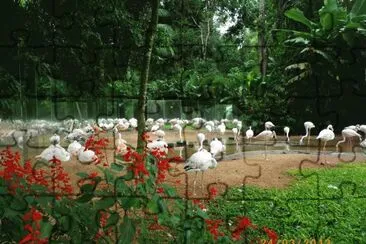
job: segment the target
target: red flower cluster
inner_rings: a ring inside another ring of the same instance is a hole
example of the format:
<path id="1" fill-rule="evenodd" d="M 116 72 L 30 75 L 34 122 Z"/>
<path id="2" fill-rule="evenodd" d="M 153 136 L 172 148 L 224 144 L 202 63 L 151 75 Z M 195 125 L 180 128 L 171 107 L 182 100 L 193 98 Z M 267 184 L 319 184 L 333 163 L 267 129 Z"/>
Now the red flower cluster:
<path id="1" fill-rule="evenodd" d="M 52 160 L 49 161 L 52 163 L 51 168 L 51 177 L 52 181 L 51 190 L 56 194 L 56 198 L 60 198 L 63 194 L 68 193 L 66 194 L 71 194 L 73 191 L 72 187 L 70 183 L 70 178 L 67 172 L 65 172 L 60 160 L 59 160 L 54 156 Z M 57 193 L 58 191 L 60 195 Z"/>
<path id="2" fill-rule="evenodd" d="M 99 225 L 100 227 L 98 231 L 94 237 L 94 241 L 96 241 L 102 237 L 106 235 L 110 235 L 110 234 L 112 230 L 113 229 L 109 229 L 106 231 L 103 230 L 107 224 L 108 219 L 110 216 L 110 214 L 109 213 L 105 211 L 101 211 L 100 213 L 99 211 L 100 216 L 99 221 Z"/>
<path id="3" fill-rule="evenodd" d="M 145 165 L 145 161 L 146 155 L 144 152 L 141 156 L 138 152 L 131 150 L 131 148 L 127 148 L 127 151 L 123 156 L 124 161 L 129 162 L 133 162 L 129 165 L 128 170 L 133 172 L 135 179 L 135 183 L 137 184 L 140 180 L 140 182 L 144 182 L 144 180 L 143 176 L 145 175 L 149 175 L 149 173 L 146 168 Z"/>
<path id="4" fill-rule="evenodd" d="M 271 241 L 271 243 L 277 243 L 278 237 L 277 233 L 274 231 L 266 227 L 263 227 L 263 229 L 266 233 L 268 237 Z"/>
<path id="5" fill-rule="evenodd" d="M 97 140 L 96 140 L 94 136 L 90 136 L 85 143 L 84 148 L 85 146 L 85 150 L 90 150 L 94 151 L 99 160 L 96 161 L 96 164 L 98 164 L 102 161 L 100 160 L 104 158 L 106 159 L 106 155 L 102 150 L 102 149 L 105 151 L 109 141 L 107 138 L 101 138 Z M 103 166 L 107 166 L 109 165 L 107 159 L 106 162 L 103 163 Z"/>
<path id="6" fill-rule="evenodd" d="M 203 202 L 200 201 L 202 200 L 194 199 L 192 200 L 193 204 L 197 205 L 201 210 L 202 208 L 202 210 L 206 208 L 206 207 Z"/>
<path id="7" fill-rule="evenodd" d="M 240 219 L 239 217 L 238 225 L 235 230 L 234 230 L 232 234 L 232 238 L 235 240 L 239 240 L 242 233 L 243 232 L 248 228 L 252 228 L 255 229 L 258 227 L 254 225 L 253 225 L 251 221 L 248 217 L 241 217 Z"/>
<path id="8" fill-rule="evenodd" d="M 239 217 L 238 225 L 234 231 L 232 233 L 232 238 L 235 240 L 239 240 L 241 235 L 245 230 L 249 228 L 256 229 L 258 228 L 257 225 L 253 225 L 251 221 L 248 217 L 241 217 L 240 219 Z M 277 243 L 278 237 L 276 232 L 264 226 L 262 229 L 267 235 L 268 238 L 270 239 L 271 243 Z"/>
<path id="9" fill-rule="evenodd" d="M 47 187 L 48 191 L 53 193 L 60 192 L 63 194 L 68 193 L 72 193 L 73 189 L 70 183 L 70 178 L 61 165 L 61 161 L 54 157 L 50 162 L 52 163 L 50 172 L 43 169 L 34 169 L 30 161 L 26 161 L 23 166 L 20 161 L 20 156 L 18 152 L 13 153 L 8 146 L 8 148 L 0 152 L 2 170 L 0 170 L 0 177 L 7 181 L 9 193 L 15 194 L 17 189 L 20 189 L 27 193 L 31 192 L 31 185 L 39 185 Z M 26 180 L 26 184 L 22 183 L 22 179 Z"/>
<path id="10" fill-rule="evenodd" d="M 221 220 L 212 220 L 206 219 L 208 220 L 205 220 L 207 227 L 209 231 L 214 238 L 216 240 L 217 240 L 219 236 L 223 236 L 226 235 L 222 232 L 221 232 L 218 230 L 223 221 Z"/>
<path id="11" fill-rule="evenodd" d="M 41 232 L 40 231 L 40 222 L 42 219 L 42 215 L 38 210 L 33 207 L 32 207 L 29 212 L 28 212 L 23 216 L 23 220 L 24 222 L 28 222 L 24 227 L 25 230 L 29 232 L 23 239 L 19 241 L 19 244 L 26 244 L 24 243 L 31 244 L 39 244 L 48 243 L 48 239 L 40 239 Z"/>
<path id="12" fill-rule="evenodd" d="M 217 188 L 213 187 L 212 186 L 209 190 L 209 195 L 210 199 L 211 199 L 215 198 L 218 194 L 218 192 Z"/>

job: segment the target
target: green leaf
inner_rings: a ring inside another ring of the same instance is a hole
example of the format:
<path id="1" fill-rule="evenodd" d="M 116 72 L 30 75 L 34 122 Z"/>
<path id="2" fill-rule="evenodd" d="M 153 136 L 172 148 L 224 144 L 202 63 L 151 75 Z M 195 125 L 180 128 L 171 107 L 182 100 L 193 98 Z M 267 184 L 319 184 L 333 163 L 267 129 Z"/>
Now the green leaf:
<path id="1" fill-rule="evenodd" d="M 78 199 L 77 197 L 77 202 L 83 203 L 91 201 L 94 196 L 94 194 L 88 193 L 84 194 L 82 194 Z"/>
<path id="2" fill-rule="evenodd" d="M 319 13 L 332 13 L 337 12 L 339 8 L 338 5 L 337 0 L 326 0 L 324 1 L 324 5 L 319 11 Z"/>
<path id="3" fill-rule="evenodd" d="M 288 9 L 285 13 L 285 16 L 293 20 L 301 23 L 305 25 L 311 30 L 315 23 L 314 23 L 304 16 L 303 12 L 297 8 L 293 8 L 289 10 Z"/>
<path id="4" fill-rule="evenodd" d="M 40 185 L 31 185 L 31 187 L 30 187 L 32 191 L 43 191 L 47 190 L 47 187 Z"/>
<path id="5" fill-rule="evenodd" d="M 118 222 L 119 218 L 119 214 L 117 213 L 110 213 L 110 215 L 107 221 L 105 228 L 107 228 L 111 226 L 115 226 Z"/>
<path id="6" fill-rule="evenodd" d="M 79 172 L 77 173 L 76 174 L 76 175 L 82 178 L 88 178 L 89 176 L 90 175 L 84 172 Z"/>
<path id="7" fill-rule="evenodd" d="M 124 170 L 125 167 L 123 165 L 115 163 L 112 163 L 111 165 L 111 169 L 119 172 Z"/>
<path id="8" fill-rule="evenodd" d="M 127 181 L 129 181 L 133 179 L 134 177 L 134 173 L 133 172 L 129 170 L 125 175 L 120 177 L 121 178 Z"/>
<path id="9" fill-rule="evenodd" d="M 178 194 L 176 194 L 176 189 L 170 186 L 164 185 L 164 193 L 165 193 L 170 197 L 174 197 Z"/>
<path id="10" fill-rule="evenodd" d="M 10 204 L 10 208 L 17 211 L 23 211 L 27 209 L 28 205 L 26 201 L 24 201 L 26 200 L 17 196 L 15 196 L 11 202 Z"/>
<path id="11" fill-rule="evenodd" d="M 81 186 L 80 189 L 82 193 L 88 192 L 89 193 L 94 191 L 95 187 L 93 184 L 85 184 Z"/>
<path id="12" fill-rule="evenodd" d="M 71 224 L 71 218 L 68 216 L 62 216 L 59 221 L 62 229 L 64 231 L 69 231 Z"/>
<path id="13" fill-rule="evenodd" d="M 147 204 L 147 207 L 150 212 L 153 213 L 159 213 L 159 207 L 157 199 L 153 199 L 155 198 L 151 199 Z"/>
<path id="14" fill-rule="evenodd" d="M 71 232 L 70 230 L 69 234 L 71 237 L 72 235 L 72 239 L 73 243 L 82 243 L 82 230 L 81 232 L 80 227 L 77 221 L 75 220 L 73 220 L 71 228 Z"/>
<path id="15" fill-rule="evenodd" d="M 356 16 L 362 15 L 366 14 L 366 1 L 364 0 L 356 0 L 354 3 L 354 4 L 350 12 L 350 15 L 351 19 L 355 17 Z"/>
<path id="16" fill-rule="evenodd" d="M 135 226 L 131 219 L 126 215 L 125 214 L 123 221 L 123 222 L 119 227 L 120 236 L 118 238 L 118 244 L 128 244 L 132 243 L 133 240 L 135 235 Z"/>
<path id="17" fill-rule="evenodd" d="M 53 225 L 47 221 L 43 221 L 42 219 L 41 224 L 41 238 L 47 238 L 47 240 L 50 236 L 53 228 Z"/>
<path id="18" fill-rule="evenodd" d="M 140 208 L 141 206 L 141 202 L 139 198 L 126 197 L 122 197 L 118 200 L 123 209 L 126 210 L 130 209 L 132 207 Z"/>
<path id="19" fill-rule="evenodd" d="M 320 21 L 321 25 L 325 31 L 329 31 L 333 29 L 334 25 L 333 19 L 333 15 L 329 13 L 325 13 L 320 16 Z"/>
<path id="20" fill-rule="evenodd" d="M 115 201 L 114 197 L 105 197 L 95 203 L 95 208 L 96 210 L 107 209 L 111 207 L 115 202 Z"/>

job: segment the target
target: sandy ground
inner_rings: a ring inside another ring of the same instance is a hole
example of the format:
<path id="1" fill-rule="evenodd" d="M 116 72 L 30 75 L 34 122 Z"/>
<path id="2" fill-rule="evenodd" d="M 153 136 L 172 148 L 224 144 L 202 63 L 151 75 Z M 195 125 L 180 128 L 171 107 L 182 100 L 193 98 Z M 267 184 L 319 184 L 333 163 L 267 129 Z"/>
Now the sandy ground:
<path id="1" fill-rule="evenodd" d="M 282 148 L 283 138 L 279 138 L 278 145 L 280 145 L 278 150 L 268 152 L 268 160 L 265 160 L 264 155 L 262 150 L 258 150 L 244 154 L 239 152 L 226 154 L 223 159 L 219 161 L 217 168 L 208 170 L 204 173 L 203 186 L 203 190 L 201 187 L 201 173 L 198 173 L 196 191 L 197 195 L 194 197 L 203 197 L 207 196 L 207 187 L 211 184 L 216 184 L 215 187 L 219 189 L 219 193 L 223 193 L 227 187 L 240 186 L 244 184 L 255 185 L 266 188 L 275 187 L 280 189 L 289 185 L 294 178 L 285 173 L 290 169 L 317 168 L 331 168 L 343 161 L 366 161 L 366 156 L 362 153 L 344 153 L 340 155 L 334 152 L 335 150 L 334 144 L 338 141 L 337 139 L 327 145 L 327 160 L 329 164 L 322 165 L 324 155 L 320 153 L 320 159 L 317 150 L 311 150 L 306 154 L 305 149 L 299 153 L 297 149 L 288 151 Z M 166 181 L 173 185 L 182 196 L 191 196 L 193 192 L 193 180 L 196 173 L 190 173 L 186 174 L 183 169 L 183 163 L 177 165 L 173 164 L 173 169 Z M 99 171 L 95 165 L 84 165 L 79 163 L 74 157 L 71 161 L 64 163 L 66 171 L 70 173 L 73 183 L 77 188 L 77 182 L 80 178 L 75 174 L 78 172 L 85 172 L 90 173 Z M 28 158 L 33 160 L 35 155 L 39 154 L 47 144 L 39 146 L 41 148 L 28 148 L 26 154 Z M 173 143 L 179 141 L 179 136 L 177 132 L 173 131 L 167 131 L 166 141 Z M 184 139 L 190 143 L 197 145 L 195 137 L 196 131 L 185 132 Z M 125 132 L 122 137 L 134 145 L 136 141 L 136 134 L 133 132 Z M 38 146 L 44 142 L 47 143 L 47 137 L 36 143 L 31 141 L 29 145 L 34 146 Z M 113 162 L 113 150 L 108 150 L 107 154 L 109 163 Z M 315 146 L 319 143 L 313 138 L 311 145 Z M 231 134 L 227 133 L 225 139 L 232 142 L 229 138 Z M 295 144 L 299 137 L 291 137 Z M 264 148 L 263 145 L 257 145 L 258 149 Z M 153 134 L 150 139 L 154 139 Z M 113 137 L 109 136 L 112 141 Z M 195 150 L 194 147 L 190 150 Z M 242 145 L 239 146 L 243 149 Z"/>

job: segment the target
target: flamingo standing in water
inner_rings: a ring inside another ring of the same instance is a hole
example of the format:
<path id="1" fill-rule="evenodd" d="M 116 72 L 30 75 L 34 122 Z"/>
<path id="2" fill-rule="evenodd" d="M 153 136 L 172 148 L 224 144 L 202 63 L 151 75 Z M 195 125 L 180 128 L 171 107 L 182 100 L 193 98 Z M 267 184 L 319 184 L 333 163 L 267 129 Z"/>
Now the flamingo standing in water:
<path id="1" fill-rule="evenodd" d="M 265 130 L 260 133 L 256 136 L 253 138 L 257 139 L 260 138 L 264 138 L 265 142 L 265 160 L 268 160 L 267 155 L 267 140 L 272 138 L 276 138 L 276 134 L 275 131 L 273 131 L 265 129 Z"/>
<path id="2" fill-rule="evenodd" d="M 339 151 L 339 145 L 340 143 L 344 143 L 348 137 L 349 140 L 354 137 L 359 137 L 360 143 L 362 140 L 362 138 L 360 134 L 358 133 L 353 129 L 347 128 L 343 129 L 342 132 L 343 140 L 337 142 L 336 147 L 337 151 Z"/>
<path id="3" fill-rule="evenodd" d="M 324 142 L 323 151 L 323 152 L 325 151 L 326 143 L 329 141 L 334 139 L 335 137 L 334 130 L 332 125 L 328 125 L 328 127 L 327 128 L 322 130 L 319 134 L 316 139 L 319 139 Z M 324 153 L 324 157 L 325 163 L 327 163 L 326 159 L 326 155 Z"/>
<path id="4" fill-rule="evenodd" d="M 303 139 L 306 137 L 308 137 L 308 141 L 307 146 L 309 146 L 310 138 L 310 130 L 313 128 L 315 128 L 315 125 L 310 121 L 308 121 L 304 123 L 304 128 L 305 126 L 306 133 L 305 135 L 301 137 L 299 144 L 302 145 L 303 143 Z"/>

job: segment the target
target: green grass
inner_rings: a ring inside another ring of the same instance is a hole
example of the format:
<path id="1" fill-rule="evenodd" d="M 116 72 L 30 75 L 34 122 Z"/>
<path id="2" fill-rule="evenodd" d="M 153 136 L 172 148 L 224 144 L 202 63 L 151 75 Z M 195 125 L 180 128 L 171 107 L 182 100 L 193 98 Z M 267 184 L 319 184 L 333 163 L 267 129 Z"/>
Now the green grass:
<path id="1" fill-rule="evenodd" d="M 272 228 L 278 233 L 281 239 L 289 239 L 299 240 L 304 244 L 306 240 L 317 239 L 322 239 L 324 244 L 328 237 L 332 243 L 366 243 L 366 165 L 361 163 L 341 164 L 335 168 L 307 169 L 300 173 L 297 169 L 287 172 L 297 179 L 290 187 L 283 189 L 263 189 L 252 186 L 230 189 L 227 195 L 217 199 L 216 203 L 210 204 L 210 212 L 213 216 L 231 221 L 231 217 L 241 215 L 249 216 L 255 224 Z"/>

